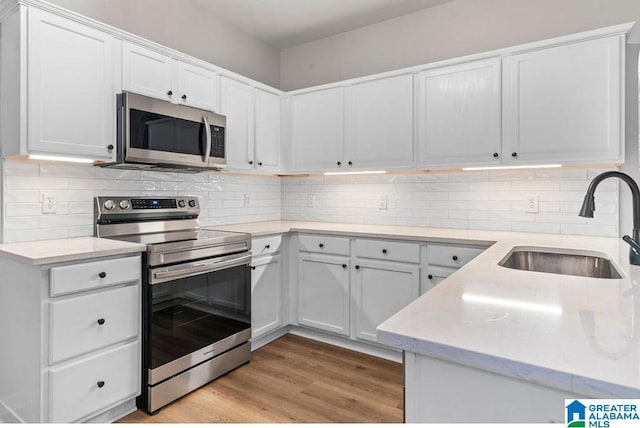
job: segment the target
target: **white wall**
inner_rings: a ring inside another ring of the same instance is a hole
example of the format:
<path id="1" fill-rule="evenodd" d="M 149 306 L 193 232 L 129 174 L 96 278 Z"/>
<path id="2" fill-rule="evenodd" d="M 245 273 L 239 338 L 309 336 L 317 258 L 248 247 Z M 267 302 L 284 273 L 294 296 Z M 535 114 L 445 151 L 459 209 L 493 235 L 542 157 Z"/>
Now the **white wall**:
<path id="1" fill-rule="evenodd" d="M 640 21 L 640 0 L 455 0 L 435 7 L 316 41 L 286 49 L 281 51 L 281 90 L 291 90 L 462 56 L 631 21 Z"/>
<path id="2" fill-rule="evenodd" d="M 204 12 L 189 0 L 47 0 L 52 3 L 158 43 L 164 45 L 277 88 L 279 87 L 279 74 L 280 63 L 279 50 L 216 17 Z"/>

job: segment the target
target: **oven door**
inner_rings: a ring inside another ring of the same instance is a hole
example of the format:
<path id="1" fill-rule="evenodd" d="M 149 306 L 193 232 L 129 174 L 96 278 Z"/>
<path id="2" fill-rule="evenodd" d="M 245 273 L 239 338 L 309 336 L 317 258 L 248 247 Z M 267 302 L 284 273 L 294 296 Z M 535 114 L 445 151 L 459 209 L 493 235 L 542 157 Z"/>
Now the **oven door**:
<path id="1" fill-rule="evenodd" d="M 248 341 L 251 335 L 250 268 L 250 252 L 150 269 L 148 279 L 151 295 L 149 333 L 150 357 L 148 385 L 156 384 Z"/>

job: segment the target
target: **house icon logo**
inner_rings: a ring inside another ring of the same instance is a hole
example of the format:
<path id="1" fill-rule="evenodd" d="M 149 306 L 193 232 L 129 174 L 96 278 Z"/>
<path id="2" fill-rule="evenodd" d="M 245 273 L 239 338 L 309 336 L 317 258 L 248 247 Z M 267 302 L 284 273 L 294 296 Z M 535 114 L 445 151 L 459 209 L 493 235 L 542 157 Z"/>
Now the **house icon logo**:
<path id="1" fill-rule="evenodd" d="M 586 406 L 579 401 L 575 400 L 566 406 L 567 411 L 566 418 L 567 423 L 567 427 L 585 427 L 585 414 Z"/>

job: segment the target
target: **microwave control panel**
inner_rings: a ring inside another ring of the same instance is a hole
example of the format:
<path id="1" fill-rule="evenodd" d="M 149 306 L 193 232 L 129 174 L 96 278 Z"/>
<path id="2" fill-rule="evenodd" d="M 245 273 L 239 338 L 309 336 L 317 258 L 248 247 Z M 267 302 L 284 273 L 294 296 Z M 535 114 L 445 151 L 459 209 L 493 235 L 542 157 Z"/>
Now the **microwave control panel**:
<path id="1" fill-rule="evenodd" d="M 218 126 L 210 126 L 211 130 L 211 137 L 212 141 L 210 157 L 219 158 L 225 158 L 225 138 L 224 134 L 225 128 Z"/>

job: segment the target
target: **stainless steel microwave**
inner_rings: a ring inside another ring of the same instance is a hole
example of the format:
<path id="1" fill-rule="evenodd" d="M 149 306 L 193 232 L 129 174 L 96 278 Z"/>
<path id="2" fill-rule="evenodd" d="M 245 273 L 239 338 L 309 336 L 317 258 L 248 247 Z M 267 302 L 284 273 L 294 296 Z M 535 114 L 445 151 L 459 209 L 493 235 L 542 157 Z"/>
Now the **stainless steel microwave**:
<path id="1" fill-rule="evenodd" d="M 134 168 L 195 171 L 210 169 L 220 169 L 226 167 L 225 133 L 226 117 L 212 112 L 175 104 L 131 93 L 117 94 L 117 147 L 116 162 L 103 166 L 129 169 Z"/>

